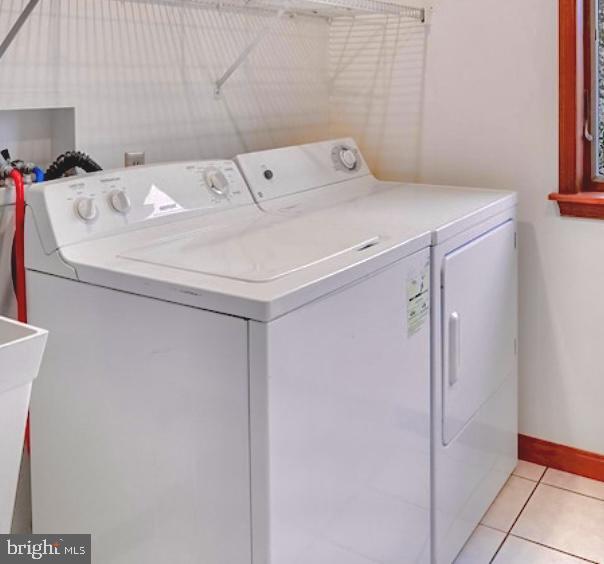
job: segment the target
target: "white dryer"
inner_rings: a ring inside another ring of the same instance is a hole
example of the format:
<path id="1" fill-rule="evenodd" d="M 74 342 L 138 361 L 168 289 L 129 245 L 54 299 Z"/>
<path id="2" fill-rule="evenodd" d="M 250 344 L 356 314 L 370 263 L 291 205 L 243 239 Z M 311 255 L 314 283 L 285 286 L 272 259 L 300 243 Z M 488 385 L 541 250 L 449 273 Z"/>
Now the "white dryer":
<path id="1" fill-rule="evenodd" d="M 324 564 L 412 563 L 429 561 L 430 353 L 428 312 L 429 232 L 403 223 L 374 224 L 352 209 L 335 214 L 329 206 L 293 216 L 263 213 L 256 205 L 235 165 L 228 160 L 138 167 L 64 179 L 32 187 L 28 195 L 27 232 L 28 303 L 31 321 L 51 329 L 47 352 L 32 398 L 32 480 L 34 533 L 93 533 L 94 564 Z"/>
<path id="2" fill-rule="evenodd" d="M 236 160 L 259 205 L 267 212 L 291 216 L 302 215 L 313 209 L 332 209 L 332 216 L 357 214 L 361 221 L 388 229 L 402 225 L 431 232 L 432 334 L 432 560 L 438 564 L 451 564 L 517 463 L 517 302 L 516 195 L 511 192 L 376 181 L 352 138 L 331 141 L 240 155 Z"/>

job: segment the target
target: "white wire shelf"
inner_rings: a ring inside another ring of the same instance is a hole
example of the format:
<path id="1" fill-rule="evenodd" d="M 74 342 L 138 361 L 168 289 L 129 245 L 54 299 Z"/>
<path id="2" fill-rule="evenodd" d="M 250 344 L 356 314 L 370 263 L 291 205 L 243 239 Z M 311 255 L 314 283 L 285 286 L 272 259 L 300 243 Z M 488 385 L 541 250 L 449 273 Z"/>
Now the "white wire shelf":
<path id="1" fill-rule="evenodd" d="M 375 14 L 390 15 L 425 22 L 426 9 L 382 0 L 120 0 L 127 2 L 181 6 L 200 7 L 198 8 L 248 12 L 271 12 L 275 13 L 284 12 L 290 15 L 301 15 L 328 18 Z"/>
<path id="2" fill-rule="evenodd" d="M 353 17 L 359 15 L 384 15 L 410 19 L 425 23 L 427 12 L 425 8 L 415 7 L 382 0 L 116 0 L 123 2 L 167 5 L 242 12 L 256 12 L 275 15 L 240 54 L 232 64 L 215 83 L 215 95 L 220 96 L 223 85 L 255 48 L 262 39 L 276 24 L 283 16 L 294 16 L 299 15 L 325 18 L 330 20 L 341 17 Z M 41 0 L 28 0 L 0 45 L 0 61 L 35 8 Z"/>
<path id="3" fill-rule="evenodd" d="M 253 13 L 274 14 L 275 17 L 269 19 L 266 24 L 256 35 L 233 62 L 215 82 L 214 94 L 217 98 L 221 96 L 224 85 L 262 40 L 277 24 L 283 16 L 307 16 L 324 18 L 330 20 L 343 17 L 348 18 L 363 15 L 383 15 L 414 20 L 426 24 L 427 9 L 380 0 L 120 0 L 124 2 L 132 2 L 178 6 L 187 6 L 218 10 Z"/>

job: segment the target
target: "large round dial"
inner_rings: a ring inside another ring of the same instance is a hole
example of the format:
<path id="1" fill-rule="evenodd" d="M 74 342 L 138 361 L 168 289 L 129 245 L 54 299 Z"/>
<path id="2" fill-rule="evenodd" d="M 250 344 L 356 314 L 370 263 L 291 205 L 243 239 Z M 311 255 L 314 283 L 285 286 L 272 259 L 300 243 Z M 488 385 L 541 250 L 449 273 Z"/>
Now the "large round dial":
<path id="1" fill-rule="evenodd" d="M 357 165 L 357 158 L 354 151 L 346 147 L 342 147 L 340 150 L 339 155 L 340 162 L 349 170 L 354 170 Z"/>
<path id="2" fill-rule="evenodd" d="M 79 197 L 75 202 L 75 210 L 78 217 L 84 221 L 89 223 L 94 221 L 98 215 L 98 209 L 94 201 L 94 198 L 85 196 L 83 197 Z"/>
<path id="3" fill-rule="evenodd" d="M 125 191 L 120 189 L 113 189 L 109 194 L 109 202 L 112 208 L 118 213 L 125 214 L 129 212 L 131 208 L 131 203 L 130 199 Z"/>
<path id="4" fill-rule="evenodd" d="M 227 178 L 224 173 L 220 170 L 216 168 L 208 168 L 205 173 L 205 178 L 207 186 L 216 194 L 222 196 L 227 196 L 229 189 L 229 182 Z"/>

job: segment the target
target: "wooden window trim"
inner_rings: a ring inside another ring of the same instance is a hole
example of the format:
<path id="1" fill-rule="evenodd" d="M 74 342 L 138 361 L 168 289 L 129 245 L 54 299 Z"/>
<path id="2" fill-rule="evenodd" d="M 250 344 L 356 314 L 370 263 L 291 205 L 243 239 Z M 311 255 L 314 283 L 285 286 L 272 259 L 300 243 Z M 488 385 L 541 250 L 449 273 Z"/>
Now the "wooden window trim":
<path id="1" fill-rule="evenodd" d="M 592 146 L 584 137 L 585 120 L 590 116 L 589 95 L 591 88 L 591 38 L 590 27 L 591 13 L 590 0 L 559 0 L 559 191 L 549 195 L 549 199 L 558 202 L 561 215 L 568 216 L 604 219 L 604 184 L 592 181 L 591 167 Z M 597 139 L 597 132 L 593 130 L 593 135 Z"/>

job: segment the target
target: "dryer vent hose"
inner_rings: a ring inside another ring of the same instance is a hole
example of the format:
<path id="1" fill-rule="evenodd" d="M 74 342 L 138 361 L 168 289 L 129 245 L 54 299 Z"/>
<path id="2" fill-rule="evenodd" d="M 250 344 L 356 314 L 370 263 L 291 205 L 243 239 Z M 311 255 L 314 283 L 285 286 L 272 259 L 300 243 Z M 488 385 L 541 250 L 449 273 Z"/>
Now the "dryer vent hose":
<path id="1" fill-rule="evenodd" d="M 54 180 L 62 177 L 70 170 L 77 167 L 88 173 L 102 170 L 102 168 L 88 155 L 82 152 L 76 151 L 69 151 L 59 156 L 51 165 L 50 165 L 45 174 L 45 180 Z"/>

